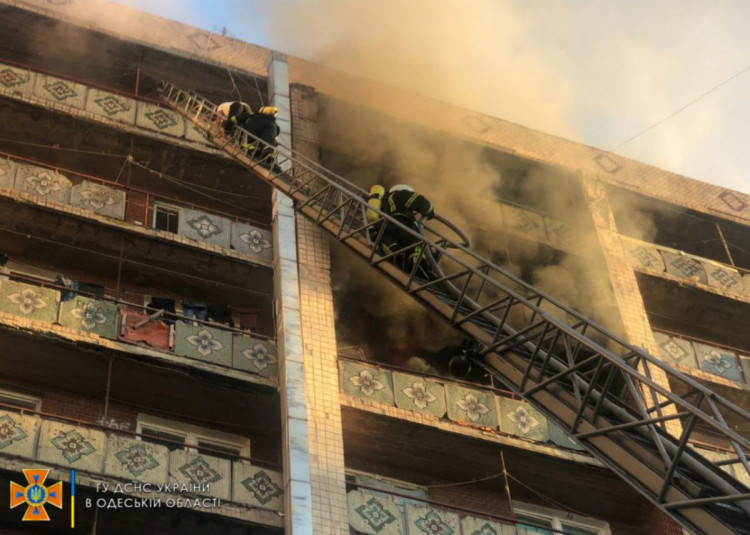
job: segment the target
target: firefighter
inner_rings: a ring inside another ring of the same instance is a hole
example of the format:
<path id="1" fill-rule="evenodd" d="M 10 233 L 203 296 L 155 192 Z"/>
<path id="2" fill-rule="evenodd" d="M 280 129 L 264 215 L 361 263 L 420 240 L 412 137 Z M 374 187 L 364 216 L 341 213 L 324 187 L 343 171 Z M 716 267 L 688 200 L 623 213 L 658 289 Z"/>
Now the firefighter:
<path id="1" fill-rule="evenodd" d="M 234 101 L 236 102 L 227 102 L 220 104 L 217 108 L 217 112 L 219 116 L 219 121 L 225 134 L 229 135 L 237 124 L 242 125 L 248 118 L 252 116 L 252 112 L 251 108 L 247 103 Z"/>
<path id="2" fill-rule="evenodd" d="M 428 199 L 416 192 L 409 185 L 394 185 L 385 195 L 382 186 L 374 186 L 371 191 L 371 195 L 368 202 L 372 206 L 380 209 L 395 220 L 418 233 L 421 229 L 421 221 L 432 218 L 434 214 L 434 208 Z M 381 253 L 387 255 L 416 243 L 419 239 L 403 229 L 392 224 L 386 224 L 379 246 Z M 393 263 L 407 273 L 411 273 L 422 251 L 423 246 L 419 245 L 394 257 Z M 435 278 L 427 263 L 426 258 L 422 256 L 417 273 L 418 276 L 429 279 Z M 375 238 L 380 230 L 378 226 L 370 235 Z M 375 212 L 369 210 L 368 218 L 370 222 L 377 217 L 370 219 Z"/>
<path id="3" fill-rule="evenodd" d="M 268 163 L 269 168 L 275 157 L 277 142 L 277 137 L 280 133 L 280 129 L 276 121 L 278 110 L 275 106 L 263 106 L 256 113 L 246 118 L 242 126 L 247 132 L 255 136 L 265 142 L 269 146 L 263 146 L 255 157 L 264 163 Z M 247 148 L 248 153 L 252 153 L 256 149 L 251 139 L 250 144 Z"/>

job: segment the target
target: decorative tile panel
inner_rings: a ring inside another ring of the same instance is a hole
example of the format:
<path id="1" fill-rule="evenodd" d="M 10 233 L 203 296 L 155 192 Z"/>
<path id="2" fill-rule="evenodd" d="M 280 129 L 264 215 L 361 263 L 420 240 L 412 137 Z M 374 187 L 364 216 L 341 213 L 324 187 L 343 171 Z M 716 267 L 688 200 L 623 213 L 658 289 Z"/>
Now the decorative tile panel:
<path id="1" fill-rule="evenodd" d="M 271 510 L 279 511 L 283 510 L 283 481 L 281 473 L 239 462 L 232 462 L 232 468 L 233 472 L 232 501 Z"/>
<path id="2" fill-rule="evenodd" d="M 114 120 L 132 125 L 135 125 L 136 117 L 136 101 L 126 97 L 109 92 L 90 87 L 88 93 L 86 104 L 86 111 Z"/>
<path id="3" fill-rule="evenodd" d="M 405 504 L 407 532 L 408 535 L 460 535 L 460 523 L 459 516 L 455 513 L 427 506 L 418 506 L 407 503 Z"/>
<path id="4" fill-rule="evenodd" d="M 728 350 L 694 342 L 692 344 L 695 349 L 696 356 L 701 369 L 706 372 L 722 376 L 735 381 L 741 381 L 741 375 L 738 358 L 736 354 Z"/>
<path id="5" fill-rule="evenodd" d="M 350 396 L 394 406 L 394 400 L 391 371 L 347 361 L 339 361 L 341 391 Z"/>
<path id="6" fill-rule="evenodd" d="M 707 279 L 709 286 L 715 287 L 725 291 L 741 294 L 743 293 L 741 275 L 736 269 L 707 261 L 702 261 L 701 263 L 707 275 Z"/>
<path id="7" fill-rule="evenodd" d="M 163 484 L 167 482 L 168 462 L 169 452 L 165 446 L 132 439 L 117 435 L 110 435 L 108 442 L 103 473 L 116 477 L 123 478 L 130 481 L 134 480 L 156 484 Z"/>
<path id="8" fill-rule="evenodd" d="M 697 368 L 697 363 L 693 346 L 690 342 L 658 332 L 653 332 L 654 338 L 659 348 L 659 354 L 662 359 L 671 364 L 676 364 L 693 368 Z"/>
<path id="9" fill-rule="evenodd" d="M 269 341 L 257 339 L 247 336 L 234 335 L 232 347 L 232 367 L 261 375 L 267 377 L 278 377 L 278 352 L 275 344 Z"/>
<path id="10" fill-rule="evenodd" d="M 78 469 L 96 473 L 101 472 L 105 449 L 106 438 L 103 431 L 79 426 L 75 426 L 49 420 L 42 421 L 38 458 L 43 461 L 69 468 Z"/>
<path id="11" fill-rule="evenodd" d="M 170 459 L 169 480 L 170 484 L 177 483 L 181 485 L 185 484 L 190 488 L 197 488 L 207 484 L 209 489 L 205 492 L 191 492 L 191 494 L 199 494 L 222 499 L 230 499 L 231 476 L 232 462 L 229 460 L 202 454 L 180 450 L 170 451 Z"/>
<path id="12" fill-rule="evenodd" d="M 60 104 L 61 103 L 81 109 L 85 108 L 86 95 L 87 87 L 69 80 L 62 79 L 40 73 L 37 73 L 34 89 L 34 94 L 38 97 L 45 100 Z"/>
<path id="13" fill-rule="evenodd" d="M 508 524 L 502 524 L 489 521 L 485 519 L 470 516 L 466 516 L 461 521 L 461 525 L 462 535 L 516 535 L 514 525 Z"/>
<path id="14" fill-rule="evenodd" d="M 174 352 L 178 354 L 204 361 L 228 366 L 232 366 L 232 333 L 210 327 L 189 325 L 179 319 L 175 325 L 175 345 Z"/>
<path id="15" fill-rule="evenodd" d="M 231 232 L 229 220 L 220 216 L 186 208 L 181 209 L 178 227 L 178 233 L 186 237 L 202 242 L 214 244 L 229 249 Z"/>
<path id="16" fill-rule="evenodd" d="M 750 384 L 750 357 L 740 356 L 741 370 L 742 368 L 745 383 Z"/>
<path id="17" fill-rule="evenodd" d="M 7 280 L 0 283 L 0 311 L 29 319 L 50 323 L 54 322 L 57 317 L 57 310 L 61 292 L 41 287 Z"/>
<path id="18" fill-rule="evenodd" d="M 15 162 L 6 158 L 7 159 L 0 159 L 0 188 L 12 189 L 14 185 L 15 177 L 17 166 Z"/>
<path id="19" fill-rule="evenodd" d="M 575 248 L 576 246 L 573 239 L 573 233 L 569 226 L 558 220 L 547 217 L 545 217 L 544 220 L 547 231 L 547 238 L 549 243 L 556 248 L 564 250 L 570 250 Z"/>
<path id="20" fill-rule="evenodd" d="M 349 525 L 358 532 L 370 535 L 402 535 L 403 531 L 402 524 L 402 514 L 392 498 L 369 493 L 365 491 L 354 490 L 347 493 Z"/>
<path id="21" fill-rule="evenodd" d="M 660 252 L 663 258 L 667 272 L 672 275 L 680 278 L 702 283 L 708 284 L 706 273 L 700 262 L 687 255 L 677 254 L 662 250 Z"/>
<path id="22" fill-rule="evenodd" d="M 16 190 L 25 192 L 42 198 L 45 200 L 51 200 L 63 203 L 68 203 L 72 185 L 69 179 L 63 175 L 52 170 L 46 168 L 29 165 L 18 165 L 14 184 Z"/>
<path id="23" fill-rule="evenodd" d="M 117 336 L 118 310 L 115 304 L 109 302 L 77 296 L 70 300 L 60 303 L 60 312 L 59 323 L 63 326 L 97 334 L 103 337 L 116 340 Z"/>
<path id="24" fill-rule="evenodd" d="M 474 426 L 481 427 L 497 428 L 499 424 L 494 395 L 486 391 L 470 389 L 451 383 L 446 383 L 446 389 L 448 405 L 447 412 L 449 419 Z"/>
<path id="25" fill-rule="evenodd" d="M 420 412 L 428 413 L 441 418 L 446 412 L 445 391 L 444 385 L 439 382 L 419 376 L 394 372 L 393 374 L 395 401 L 397 407 Z"/>
<path id="26" fill-rule="evenodd" d="M 231 227 L 231 244 L 233 248 L 241 252 L 266 260 L 273 261 L 272 235 L 271 232 L 267 230 L 257 228 L 249 224 L 234 222 Z"/>
<path id="27" fill-rule="evenodd" d="M 33 87 L 35 82 L 36 76 L 35 72 L 3 64 L 0 64 L 0 90 L 10 91 L 14 94 L 29 95 L 33 93 Z"/>
<path id="28" fill-rule="evenodd" d="M 118 338 L 126 342 L 133 343 L 143 343 L 155 348 L 164 350 L 168 350 L 170 346 L 170 327 L 158 319 L 149 321 L 137 328 L 135 328 L 138 324 L 150 317 L 144 314 L 138 313 L 125 309 L 120 309 L 120 324 L 118 332 Z"/>
<path id="29" fill-rule="evenodd" d="M 88 181 L 83 182 L 71 188 L 70 204 L 101 215 L 122 220 L 124 219 L 126 197 L 124 191 Z"/>
<path id="30" fill-rule="evenodd" d="M 150 103 L 139 102 L 137 108 L 136 126 L 144 128 L 178 137 L 184 136 L 185 132 L 185 122 L 183 118 L 175 112 Z"/>
<path id="31" fill-rule="evenodd" d="M 658 249 L 635 241 L 623 239 L 622 242 L 631 265 L 637 269 L 658 274 L 664 273 L 666 269 L 663 259 Z"/>
<path id="32" fill-rule="evenodd" d="M 40 420 L 38 416 L 21 415 L 10 411 L 0 410 L 0 453 L 28 458 L 33 458 L 35 443 L 37 432 L 40 426 Z"/>
<path id="33" fill-rule="evenodd" d="M 186 131 L 185 136 L 186 140 L 200 143 L 207 144 L 208 142 L 204 133 L 204 132 L 191 122 L 186 121 Z"/>
<path id="34" fill-rule="evenodd" d="M 549 440 L 555 444 L 562 447 L 582 451 L 586 449 L 571 439 L 561 428 L 551 421 L 547 421 L 548 426 Z"/>
<path id="35" fill-rule="evenodd" d="M 525 402 L 517 401 L 505 398 L 499 398 L 501 417 L 501 430 L 506 433 L 541 442 L 545 442 L 549 440 L 549 433 L 546 418 L 529 404 Z"/>
<path id="36" fill-rule="evenodd" d="M 545 229 L 543 216 L 530 211 L 524 210 L 503 204 L 501 208 L 504 218 L 505 226 L 515 232 L 526 235 L 530 238 L 536 241 L 547 241 L 547 237 Z"/>

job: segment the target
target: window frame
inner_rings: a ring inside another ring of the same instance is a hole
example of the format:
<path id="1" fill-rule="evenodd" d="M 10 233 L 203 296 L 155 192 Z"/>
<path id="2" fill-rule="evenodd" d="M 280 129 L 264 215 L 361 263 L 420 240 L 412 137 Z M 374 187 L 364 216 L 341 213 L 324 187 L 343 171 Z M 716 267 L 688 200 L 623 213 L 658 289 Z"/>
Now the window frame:
<path id="1" fill-rule="evenodd" d="M 251 443 L 249 438 L 239 435 L 195 425 L 170 420 L 147 414 L 139 413 L 137 417 L 137 440 L 143 440 L 142 433 L 143 427 L 175 435 L 181 435 L 185 436 L 184 451 L 197 453 L 200 447 L 198 441 L 208 443 L 201 447 L 209 447 L 213 445 L 226 448 L 234 448 L 238 450 L 238 455 L 242 457 L 250 457 Z M 205 455 L 216 456 L 220 455 L 209 452 Z M 241 459 L 233 459 L 235 463 Z"/>
<path id="2" fill-rule="evenodd" d="M 151 228 L 168 232 L 175 234 L 178 234 L 180 221 L 181 217 L 181 207 L 160 201 L 154 201 L 152 208 L 152 213 Z M 165 211 L 172 212 L 176 213 L 177 219 L 177 226 L 175 231 L 173 232 L 167 228 L 166 229 L 162 229 L 156 226 L 157 217 L 157 213 L 159 209 L 163 209 Z"/>
<path id="3" fill-rule="evenodd" d="M 33 403 L 34 409 L 18 406 L 18 413 L 29 411 L 36 413 L 41 411 L 42 401 L 41 397 L 32 395 L 1 387 L 0 388 L 0 397 L 8 399 L 12 401 L 14 400 L 22 402 Z M 0 410 L 15 412 L 13 408 L 4 406 L 0 406 Z"/>
<path id="4" fill-rule="evenodd" d="M 578 515 L 555 509 L 514 501 L 513 506 L 514 515 L 517 513 L 527 517 L 534 518 L 544 521 L 551 521 L 553 530 L 556 530 L 555 535 L 561 534 L 563 529 L 563 524 L 571 527 L 597 531 L 597 535 L 611 535 L 609 524 L 605 521 Z"/>

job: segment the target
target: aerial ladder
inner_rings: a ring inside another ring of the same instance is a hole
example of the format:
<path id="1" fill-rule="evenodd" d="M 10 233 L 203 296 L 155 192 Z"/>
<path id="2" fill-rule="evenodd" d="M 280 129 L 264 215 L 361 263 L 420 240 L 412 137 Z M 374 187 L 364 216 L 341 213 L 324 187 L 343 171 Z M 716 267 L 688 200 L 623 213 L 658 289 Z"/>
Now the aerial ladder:
<path id="1" fill-rule="evenodd" d="M 295 209 L 354 252 L 405 292 L 474 340 L 473 360 L 484 369 L 530 403 L 600 461 L 692 533 L 711 535 L 750 535 L 750 439 L 750 413 L 638 347 L 631 344 L 470 249 L 460 231 L 449 225 L 449 233 L 426 227 L 420 235 L 377 209 L 378 220 L 367 220 L 367 192 L 287 146 L 272 147 L 238 127 L 229 136 L 222 133 L 216 105 L 197 94 L 164 82 L 160 90 L 163 102 L 195 124 L 210 141 L 263 180 L 293 199 Z M 716 464 L 697 452 L 689 443 L 703 429 L 732 447 L 733 458 Z M 398 226 L 418 238 L 414 244 L 389 254 L 382 254 L 379 247 L 386 225 Z M 395 256 L 417 250 L 419 260 L 410 274 L 398 269 L 393 262 Z M 432 267 L 435 277 L 421 278 L 418 268 L 422 259 Z M 260 153 L 277 150 L 275 166 L 261 160 Z M 668 377 L 669 389 L 662 385 L 657 377 Z"/>

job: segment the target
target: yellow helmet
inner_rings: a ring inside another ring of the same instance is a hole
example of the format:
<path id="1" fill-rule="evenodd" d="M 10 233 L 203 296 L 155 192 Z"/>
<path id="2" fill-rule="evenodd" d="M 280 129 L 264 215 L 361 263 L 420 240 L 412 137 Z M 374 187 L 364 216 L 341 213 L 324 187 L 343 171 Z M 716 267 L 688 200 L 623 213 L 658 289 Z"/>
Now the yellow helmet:
<path id="1" fill-rule="evenodd" d="M 278 113 L 278 108 L 274 106 L 264 106 L 259 109 L 259 113 L 262 114 L 272 115 L 276 117 Z"/>

